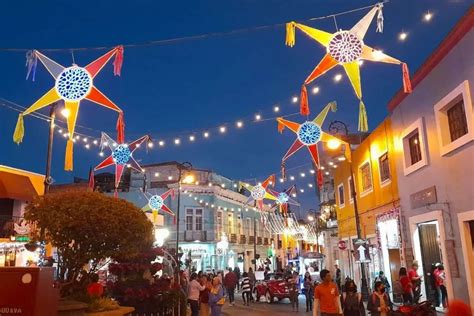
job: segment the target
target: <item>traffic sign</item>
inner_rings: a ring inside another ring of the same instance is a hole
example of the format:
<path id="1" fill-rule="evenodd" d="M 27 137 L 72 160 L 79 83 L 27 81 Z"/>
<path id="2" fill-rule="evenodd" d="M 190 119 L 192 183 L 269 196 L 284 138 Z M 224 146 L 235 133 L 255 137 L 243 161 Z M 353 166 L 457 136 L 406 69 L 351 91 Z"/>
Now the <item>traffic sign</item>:
<path id="1" fill-rule="evenodd" d="M 371 262 L 370 256 L 369 245 L 368 241 L 366 240 L 360 239 L 356 239 L 354 240 L 353 241 L 353 254 L 356 262 L 358 263 Z"/>
<path id="2" fill-rule="evenodd" d="M 338 248 L 341 250 L 345 250 L 347 249 L 347 245 L 346 241 L 342 240 L 341 239 L 338 243 Z"/>

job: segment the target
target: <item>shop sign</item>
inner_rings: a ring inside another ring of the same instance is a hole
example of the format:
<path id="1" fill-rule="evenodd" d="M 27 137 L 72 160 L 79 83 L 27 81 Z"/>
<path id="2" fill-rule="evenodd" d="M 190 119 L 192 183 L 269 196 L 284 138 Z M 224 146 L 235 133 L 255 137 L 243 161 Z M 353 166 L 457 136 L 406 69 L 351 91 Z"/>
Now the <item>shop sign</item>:
<path id="1" fill-rule="evenodd" d="M 209 253 L 209 249 L 207 245 L 191 244 L 187 244 L 189 245 L 181 245 L 181 250 L 182 248 L 183 253 L 187 254 L 191 253 L 191 256 L 194 257 L 199 257 L 207 255 Z"/>
<path id="2" fill-rule="evenodd" d="M 14 224 L 14 230 L 17 235 L 28 235 L 30 232 L 30 224 L 29 224 L 24 220 L 22 220 L 19 224 L 15 223 Z"/>
<path id="3" fill-rule="evenodd" d="M 410 195 L 410 201 L 412 210 L 413 209 L 419 208 L 427 205 L 437 203 L 436 185 L 431 187 L 427 188 Z"/>
<path id="4" fill-rule="evenodd" d="M 360 263 L 371 262 L 370 255 L 370 248 L 367 240 L 359 239 L 354 239 L 353 242 L 353 249 L 354 249 L 353 253 L 355 260 L 355 262 Z"/>
<path id="5" fill-rule="evenodd" d="M 341 250 L 345 250 L 347 249 L 347 245 L 346 241 L 342 240 L 341 239 L 338 243 L 338 248 Z"/>

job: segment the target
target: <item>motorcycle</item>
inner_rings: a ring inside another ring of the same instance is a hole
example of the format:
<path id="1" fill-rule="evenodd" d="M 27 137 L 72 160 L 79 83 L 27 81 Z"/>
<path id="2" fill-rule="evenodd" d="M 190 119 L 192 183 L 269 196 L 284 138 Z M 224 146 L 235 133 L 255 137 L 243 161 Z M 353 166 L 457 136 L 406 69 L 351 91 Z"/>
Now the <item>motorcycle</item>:
<path id="1" fill-rule="evenodd" d="M 395 310 L 390 314 L 393 316 L 436 316 L 437 314 L 430 301 L 425 301 L 417 304 L 407 305 L 403 305 L 399 306 L 397 310 Z"/>

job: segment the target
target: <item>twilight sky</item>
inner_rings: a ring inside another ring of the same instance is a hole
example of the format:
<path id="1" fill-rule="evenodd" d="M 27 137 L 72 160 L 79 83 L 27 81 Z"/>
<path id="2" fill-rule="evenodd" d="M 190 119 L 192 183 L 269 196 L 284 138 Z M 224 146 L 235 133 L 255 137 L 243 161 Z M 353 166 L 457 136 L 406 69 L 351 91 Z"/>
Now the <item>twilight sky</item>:
<path id="1" fill-rule="evenodd" d="M 167 145 L 147 152 L 142 148 L 136 151 L 135 158 L 144 164 L 172 160 L 192 162 L 195 167 L 213 170 L 230 178 L 251 181 L 256 178 L 261 181 L 268 175 L 279 171 L 281 158 L 294 139 L 294 134 L 287 130 L 280 136 L 274 119 L 251 124 L 254 114 L 259 113 L 265 118 L 276 117 L 272 107 L 278 103 L 282 114 L 296 113 L 299 107 L 291 102 L 292 96 L 297 95 L 302 82 L 324 54 L 323 48 L 297 30 L 295 48 L 284 46 L 285 30 L 282 26 L 229 35 L 182 41 L 162 45 L 126 48 L 121 78 L 113 76 L 111 62 L 93 83 L 125 111 L 126 139 L 131 140 L 148 133 L 156 141 L 164 139 Z M 6 48 L 63 48 L 109 46 L 181 37 L 282 23 L 294 20 L 331 32 L 336 31 L 333 19 L 304 22 L 308 19 L 374 4 L 374 1 L 273 0 L 131 1 L 45 1 L 41 3 L 31 1 L 3 1 L 0 5 L 2 38 L 0 46 Z M 385 25 L 383 34 L 375 33 L 375 22 L 371 25 L 364 42 L 408 63 L 412 75 L 470 6 L 469 0 L 392 0 L 384 6 Z M 6 102 L 0 101 L 0 163 L 40 173 L 44 173 L 48 130 L 47 123 L 31 116 L 25 117 L 25 138 L 20 147 L 13 143 L 12 136 L 18 113 L 4 106 Z M 54 85 L 53 79 L 39 62 L 35 82 L 25 80 L 25 52 L 0 50 L 0 67 L 2 74 L 0 97 L 22 106 L 29 106 Z M 362 88 L 369 117 L 369 128 L 374 128 L 387 115 L 386 104 L 401 86 L 401 66 L 365 62 L 361 69 Z M 311 85 L 320 87 L 319 95 L 309 95 L 312 115 L 318 113 L 327 102 L 335 100 L 338 104 L 338 112 L 329 114 L 326 122 L 341 120 L 347 123 L 352 131 L 357 130 L 358 102 L 346 77 L 336 84 L 332 78 L 338 73 L 344 74 L 342 67 L 337 67 Z M 61 183 L 71 181 L 73 176 L 86 177 L 90 166 L 96 166 L 101 160 L 96 146 L 88 150 L 81 146 L 75 146 L 75 167 L 73 172 L 63 172 L 64 138 L 55 134 L 52 178 Z M 85 101 L 81 107 L 78 120 L 78 132 L 99 138 L 101 130 L 115 135 L 116 113 Z M 300 195 L 304 208 L 315 208 L 317 201 L 314 188 L 307 188 L 311 179 L 298 177 L 295 183 L 306 192 Z M 105 50 L 74 51 L 75 62 L 82 67 L 102 54 Z M 336 17 L 339 28 L 349 29 L 365 14 L 367 10 Z M 65 66 L 72 65 L 71 51 L 42 52 Z M 288 160 L 287 168 L 311 163 L 310 157 L 305 149 Z M 428 10 L 434 15 L 428 24 L 421 19 Z M 227 132 L 220 136 L 217 128 L 227 122 Z M 409 34 L 402 43 L 397 36 L 402 30 Z M 309 166 L 288 173 L 296 175 L 309 170 Z M 245 128 L 235 129 L 235 122 L 242 119 Z M 202 132 L 210 128 L 210 139 L 203 139 Z M 171 143 L 175 137 L 181 137 L 181 145 L 176 146 Z M 194 133 L 197 141 L 190 143 L 188 137 Z M 303 121 L 302 116 L 293 116 L 290 120 Z"/>

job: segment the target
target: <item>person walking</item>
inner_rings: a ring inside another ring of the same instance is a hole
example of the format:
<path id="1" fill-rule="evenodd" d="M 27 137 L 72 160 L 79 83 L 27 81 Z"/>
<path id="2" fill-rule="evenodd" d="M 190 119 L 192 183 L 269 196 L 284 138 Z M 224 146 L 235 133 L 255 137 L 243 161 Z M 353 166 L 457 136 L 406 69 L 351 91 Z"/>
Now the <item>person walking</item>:
<path id="1" fill-rule="evenodd" d="M 361 293 L 357 293 L 357 286 L 353 280 L 348 280 L 344 286 L 344 290 L 342 298 L 342 307 L 344 316 L 364 316 L 366 315 Z"/>
<path id="2" fill-rule="evenodd" d="M 209 303 L 209 293 L 212 287 L 211 281 L 210 277 L 206 276 L 207 275 L 202 275 L 201 280 L 201 285 L 205 287 L 205 289 L 201 291 L 200 292 L 199 300 L 200 302 L 200 316 L 209 316 L 210 312 Z"/>
<path id="3" fill-rule="evenodd" d="M 221 281 L 219 277 L 215 277 L 212 281 L 212 287 L 209 293 L 209 305 L 211 309 L 211 316 L 220 316 L 221 314 L 223 304 L 224 306 L 225 300 L 224 292 Z"/>
<path id="4" fill-rule="evenodd" d="M 378 281 L 375 284 L 375 288 L 373 293 L 369 296 L 367 308 L 371 313 L 372 316 L 387 316 L 391 315 L 392 303 L 389 296 L 386 292 L 385 286 L 382 282 Z"/>
<path id="5" fill-rule="evenodd" d="M 339 291 L 341 291 L 342 275 L 340 268 L 339 268 L 338 264 L 336 264 L 334 265 L 335 271 L 335 281 Z"/>
<path id="6" fill-rule="evenodd" d="M 299 293 L 299 276 L 298 274 L 295 270 L 287 280 L 287 283 L 289 290 L 290 301 L 292 306 L 293 311 L 294 311 L 298 312 L 299 306 L 299 299 L 298 301 Z"/>
<path id="7" fill-rule="evenodd" d="M 235 300 L 234 296 L 235 288 L 238 282 L 237 277 L 230 267 L 226 276 L 225 274 L 224 281 L 224 285 L 228 294 L 229 300 L 229 306 L 233 306 Z"/>
<path id="8" fill-rule="evenodd" d="M 256 278 L 255 273 L 254 273 L 252 268 L 250 266 L 248 273 L 248 277 L 250 281 L 251 288 L 250 297 L 251 302 L 254 302 L 254 299 L 253 294 L 256 282 Z"/>
<path id="9" fill-rule="evenodd" d="M 434 273 L 435 280 L 436 282 L 436 288 L 438 295 L 440 304 L 442 308 L 446 309 L 448 305 L 447 292 L 447 290 L 445 284 L 446 277 L 444 269 L 444 266 L 441 264 L 437 264 L 437 268 Z"/>
<path id="10" fill-rule="evenodd" d="M 399 281 L 401 285 L 402 290 L 403 302 L 406 303 L 413 303 L 413 299 L 412 282 L 411 284 L 410 279 L 408 276 L 407 271 L 405 267 L 401 267 L 399 271 Z"/>
<path id="11" fill-rule="evenodd" d="M 303 284 L 303 291 L 305 295 L 306 303 L 306 312 L 312 311 L 313 307 L 313 302 L 314 288 L 313 281 L 309 272 L 306 272 L 304 277 Z"/>
<path id="12" fill-rule="evenodd" d="M 251 285 L 249 277 L 247 272 L 244 272 L 241 284 L 242 293 L 242 297 L 244 304 L 245 305 L 249 306 L 251 293 Z"/>
<path id="13" fill-rule="evenodd" d="M 338 289 L 336 283 L 332 281 L 331 273 L 327 269 L 323 269 L 320 273 L 322 283 L 317 286 L 314 291 L 314 299 L 315 297 L 313 312 L 313 316 L 317 316 L 319 310 L 321 316 L 333 316 L 342 314 L 341 302 Z"/>
<path id="14" fill-rule="evenodd" d="M 199 303 L 200 291 L 203 291 L 205 288 L 205 286 L 202 286 L 197 279 L 197 275 L 196 273 L 192 273 L 188 287 L 188 303 L 190 304 L 191 312 L 191 316 L 198 316 L 199 312 Z"/>
<path id="15" fill-rule="evenodd" d="M 241 290 L 240 289 L 240 285 L 241 273 L 240 268 L 236 266 L 233 271 L 237 278 L 237 291 Z"/>
<path id="16" fill-rule="evenodd" d="M 388 293 L 390 292 L 390 288 L 391 288 L 390 284 L 386 276 L 385 276 L 383 271 L 379 271 L 379 273 L 376 279 L 375 278 L 375 282 L 379 281 L 383 283 L 385 286 L 387 294 Z M 374 287 L 375 289 L 375 286 Z"/>
<path id="17" fill-rule="evenodd" d="M 412 294 L 413 302 L 417 304 L 421 296 L 421 276 L 419 276 L 417 271 L 419 266 L 418 265 L 418 261 L 414 260 L 412 264 L 412 268 L 408 271 L 408 277 L 410 280 L 412 288 Z"/>

